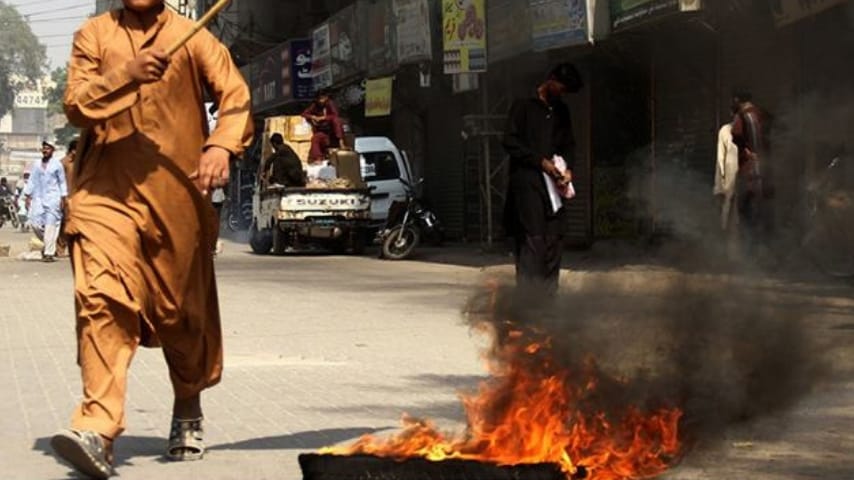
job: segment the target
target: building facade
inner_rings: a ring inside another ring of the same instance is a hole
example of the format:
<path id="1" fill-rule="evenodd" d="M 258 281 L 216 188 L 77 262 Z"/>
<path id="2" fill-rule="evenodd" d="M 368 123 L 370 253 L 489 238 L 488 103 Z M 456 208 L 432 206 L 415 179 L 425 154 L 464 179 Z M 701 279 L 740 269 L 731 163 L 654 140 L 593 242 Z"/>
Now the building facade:
<path id="1" fill-rule="evenodd" d="M 29 89 L 19 92 L 15 99 L 12 111 L 0 120 L 0 177 L 16 179 L 28 168 L 33 160 L 40 157 L 41 141 L 50 141 L 53 136 L 48 114 L 48 105 L 45 95 L 45 90 L 51 86 L 50 79 L 46 78 Z"/>
<path id="2" fill-rule="evenodd" d="M 306 101 L 283 96 L 256 97 L 283 85 L 288 79 L 268 77 L 289 71 L 282 63 L 283 44 L 293 40 L 311 41 L 314 84 L 331 87 L 356 133 L 388 136 L 409 153 L 417 174 L 425 178 L 425 191 L 453 238 L 490 245 L 502 242 L 501 219 L 507 164 L 500 142 L 507 111 L 513 99 L 531 94 L 550 67 L 565 60 L 577 63 L 587 87 L 570 98 L 576 141 L 576 198 L 571 205 L 571 243 L 582 247 L 601 237 L 637 236 L 667 229 L 676 189 L 691 190 L 711 202 L 717 130 L 732 118 L 730 105 L 733 89 L 748 90 L 773 119 L 774 161 L 786 166 L 773 171 L 783 199 L 796 199 L 804 180 L 820 167 L 822 158 L 850 143 L 838 126 L 852 124 L 846 88 L 854 46 L 849 31 L 854 9 L 850 1 L 686 0 L 421 0 L 281 1 L 235 0 L 210 28 L 226 43 L 253 89 L 257 125 L 267 116 L 300 111 Z M 365 79 L 393 77 L 390 115 L 365 115 Z M 452 37 L 464 27 L 486 36 L 463 46 Z M 451 29 L 446 15 L 456 6 L 475 9 Z M 214 2 L 205 0 L 198 5 L 198 15 Z"/>
<path id="3" fill-rule="evenodd" d="M 203 0 L 166 0 L 166 4 L 177 11 L 182 15 L 194 18 Z M 116 8 L 120 8 L 122 4 L 121 0 L 95 0 L 95 13 L 99 14 Z"/>

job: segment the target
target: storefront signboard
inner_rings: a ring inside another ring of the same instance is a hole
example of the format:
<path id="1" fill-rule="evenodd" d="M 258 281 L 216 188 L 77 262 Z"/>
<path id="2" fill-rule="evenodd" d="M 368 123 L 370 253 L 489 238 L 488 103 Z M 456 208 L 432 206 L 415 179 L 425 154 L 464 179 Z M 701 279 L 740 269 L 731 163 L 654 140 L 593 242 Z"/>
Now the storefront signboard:
<path id="1" fill-rule="evenodd" d="M 360 39 L 366 39 L 367 49 L 367 69 L 369 76 L 379 76 L 393 72 L 398 67 L 397 58 L 396 37 L 393 10 L 391 0 L 361 0 L 356 7 L 360 10 L 365 23 L 367 35 L 361 35 Z"/>
<path id="2" fill-rule="evenodd" d="M 490 63 L 496 62 L 512 58 L 530 51 L 532 47 L 531 21 L 528 2 L 516 0 L 489 0 L 487 4 L 487 21 L 488 29 L 487 40 Z"/>
<path id="3" fill-rule="evenodd" d="M 702 6 L 702 0 L 610 0 L 610 4 L 612 28 L 616 31 L 630 27 L 650 20 L 655 18 L 676 12 L 687 12 L 700 10 Z"/>
<path id="4" fill-rule="evenodd" d="M 397 54 L 397 60 L 399 64 L 414 63 L 432 59 L 430 13 L 428 0 L 394 0 L 393 3 L 396 26 Z"/>
<path id="5" fill-rule="evenodd" d="M 531 20 L 532 42 L 534 50 L 539 51 L 584 44 L 588 43 L 588 25 L 586 0 L 529 0 L 529 4 Z"/>
<path id="6" fill-rule="evenodd" d="M 257 112 L 286 103 L 293 100 L 304 100 L 311 99 L 313 95 L 311 43 L 310 39 L 296 39 L 277 46 L 256 57 L 255 61 L 248 66 L 241 69 L 242 74 L 250 86 L 253 110 Z"/>
<path id="7" fill-rule="evenodd" d="M 330 30 L 327 22 L 312 30 L 312 48 L 313 52 L 312 59 L 312 72 L 313 82 L 315 90 L 329 87 L 333 84 L 331 62 Z"/>
<path id="8" fill-rule="evenodd" d="M 393 77 L 382 77 L 384 78 L 370 79 L 366 81 L 365 90 L 365 117 L 378 117 L 390 115 L 392 103 Z"/>
<path id="9" fill-rule="evenodd" d="M 444 73 L 449 74 L 484 72 L 487 68 L 487 33 L 485 0 L 442 0 L 443 43 L 444 51 Z"/>
<path id="10" fill-rule="evenodd" d="M 350 5 L 333 15 L 329 20 L 330 55 L 332 80 L 336 84 L 351 79 L 364 69 L 364 43 L 357 36 L 359 31 L 355 5 Z"/>

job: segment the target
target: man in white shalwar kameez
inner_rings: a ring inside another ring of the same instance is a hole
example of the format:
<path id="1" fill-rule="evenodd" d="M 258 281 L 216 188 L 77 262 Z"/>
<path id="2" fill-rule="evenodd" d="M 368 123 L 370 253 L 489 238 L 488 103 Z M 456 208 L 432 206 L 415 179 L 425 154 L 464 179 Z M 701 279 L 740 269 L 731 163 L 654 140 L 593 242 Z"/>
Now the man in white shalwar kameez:
<path id="1" fill-rule="evenodd" d="M 727 246 L 730 256 L 733 256 L 736 250 L 738 221 L 737 209 L 733 208 L 736 203 L 736 179 L 739 167 L 738 148 L 733 141 L 732 130 L 732 124 L 722 125 L 718 135 L 717 156 L 713 194 L 720 198 L 720 217 L 721 227 L 727 237 Z"/>
<path id="2" fill-rule="evenodd" d="M 42 142 L 42 159 L 34 163 L 30 170 L 31 176 L 23 192 L 29 204 L 29 221 L 37 236 L 44 242 L 43 261 L 52 262 L 56 260 L 56 246 L 62 220 L 64 206 L 68 191 L 64 168 L 60 160 L 53 157 L 54 147 L 46 142 Z"/>

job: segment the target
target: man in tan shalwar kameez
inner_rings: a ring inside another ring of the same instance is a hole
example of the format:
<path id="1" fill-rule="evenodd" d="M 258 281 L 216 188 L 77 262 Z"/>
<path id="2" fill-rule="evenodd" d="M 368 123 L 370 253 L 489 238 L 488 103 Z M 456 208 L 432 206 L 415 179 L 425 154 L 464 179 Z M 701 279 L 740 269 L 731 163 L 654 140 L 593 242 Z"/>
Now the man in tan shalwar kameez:
<path id="1" fill-rule="evenodd" d="M 225 47 L 204 28 L 170 58 L 163 52 L 192 26 L 190 22 L 164 7 L 162 0 L 123 0 L 124 8 L 89 19 L 75 35 L 64 101 L 68 120 L 85 130 L 78 149 L 66 231 L 70 238 L 77 314 L 78 354 L 84 389 L 83 400 L 72 417 L 72 429 L 56 435 L 51 442 L 58 456 L 91 478 L 106 478 L 112 475 L 112 442 L 124 429 L 127 370 L 137 346 L 162 346 L 169 370 L 175 398 L 167 457 L 178 460 L 198 459 L 203 455 L 200 391 L 219 382 L 222 368 L 222 341 L 212 254 L 217 231 L 208 192 L 227 183 L 229 155 L 239 155 L 252 137 L 249 90 Z M 206 116 L 203 107 L 205 87 L 219 103 L 220 115 L 216 129 L 208 137 Z"/>

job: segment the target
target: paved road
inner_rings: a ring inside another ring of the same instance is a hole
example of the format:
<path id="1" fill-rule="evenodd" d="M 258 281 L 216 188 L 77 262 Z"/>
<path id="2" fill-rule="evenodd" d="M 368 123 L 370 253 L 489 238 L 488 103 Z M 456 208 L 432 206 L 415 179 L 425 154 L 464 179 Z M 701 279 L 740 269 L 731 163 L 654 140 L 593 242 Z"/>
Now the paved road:
<path id="1" fill-rule="evenodd" d="M 477 341 L 462 324 L 459 312 L 466 298 L 485 273 L 477 264 L 504 262 L 500 257 L 480 257 L 473 252 L 431 253 L 420 262 L 382 262 L 375 259 L 328 256 L 262 257 L 250 255 L 243 246 L 229 241 L 217 263 L 226 347 L 226 372 L 222 383 L 203 396 L 209 452 L 203 462 L 172 464 L 162 460 L 172 397 L 160 351 L 140 349 L 131 368 L 128 404 L 128 430 L 116 445 L 120 478 L 300 479 L 297 454 L 394 427 L 402 412 L 435 418 L 444 428 L 459 428 L 463 415 L 455 392 L 475 385 L 483 377 Z M 787 410 L 727 430 L 724 441 L 701 447 L 665 476 L 670 479 L 854 479 L 854 354 L 836 344 L 854 342 L 854 303 L 849 286 L 769 283 L 768 290 L 811 307 L 812 341 L 835 345 L 826 350 L 835 373 Z M 0 384 L 4 385 L 0 410 L 0 428 L 6 438 L 0 453 L 4 479 L 56 479 L 75 478 L 47 453 L 50 434 L 65 426 L 80 390 L 74 343 L 70 269 L 68 263 L 45 264 L 0 258 Z M 646 266 L 598 267 L 595 260 L 587 260 L 583 271 L 564 271 L 566 283 L 574 289 L 603 284 L 647 297 L 666 296 L 671 285 L 692 282 L 714 285 L 722 277 L 709 274 L 690 274 Z M 27 237 L 0 229 L 0 244 L 11 243 L 15 254 Z M 489 272 L 507 270 L 500 265 Z"/>

